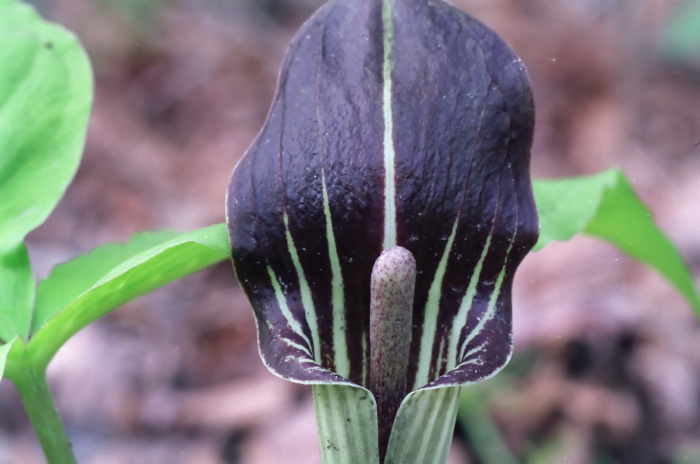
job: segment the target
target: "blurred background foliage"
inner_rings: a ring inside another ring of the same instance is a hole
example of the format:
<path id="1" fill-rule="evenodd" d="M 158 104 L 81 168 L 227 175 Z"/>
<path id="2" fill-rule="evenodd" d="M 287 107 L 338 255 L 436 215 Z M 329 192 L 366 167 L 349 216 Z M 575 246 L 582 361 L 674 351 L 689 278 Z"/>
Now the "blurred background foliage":
<path id="1" fill-rule="evenodd" d="M 662 50 L 667 57 L 676 60 L 682 65 L 690 66 L 700 71 L 700 1 L 696 0 L 688 0 L 679 7 L 668 21 L 667 26 L 661 35 Z"/>
<path id="2" fill-rule="evenodd" d="M 95 66 L 96 96 L 84 160 L 73 185 L 51 219 L 28 238 L 33 266 L 44 276 L 54 264 L 109 241 L 122 241 L 137 230 L 167 228 L 187 230 L 223 221 L 224 192 L 230 171 L 260 128 L 272 97 L 278 68 L 290 36 L 322 0 L 34 0 L 43 15 L 66 26 L 80 36 Z M 684 464 L 700 462 L 700 335 L 698 323 L 681 297 L 655 273 L 640 266 L 607 245 L 581 236 L 568 243 L 554 244 L 528 257 L 519 271 L 514 292 L 515 356 L 500 376 L 465 390 L 450 463 Z M 131 303 L 83 330 L 59 353 L 49 369 L 49 378 L 81 464 L 106 464 L 319 462 L 310 390 L 270 376 L 258 358 L 252 314 L 227 262 Z M 700 263 L 700 0 L 454 0 L 455 4 L 502 34 L 522 57 L 531 74 L 538 113 L 532 164 L 535 178 L 593 174 L 611 166 L 620 166 L 698 275 Z M 11 383 L 0 383 L 0 464 L 28 464 L 44 462 Z"/>

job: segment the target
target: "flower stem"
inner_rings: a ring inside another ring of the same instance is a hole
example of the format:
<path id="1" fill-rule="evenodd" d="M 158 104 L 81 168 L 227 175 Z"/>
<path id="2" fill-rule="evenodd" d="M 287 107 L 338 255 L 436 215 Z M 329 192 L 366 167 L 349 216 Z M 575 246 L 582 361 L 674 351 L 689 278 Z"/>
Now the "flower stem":
<path id="1" fill-rule="evenodd" d="M 76 459 L 49 389 L 44 372 L 31 366 L 25 366 L 25 368 L 16 369 L 11 377 L 20 395 L 29 417 L 31 423 L 39 440 L 45 455 L 49 464 L 77 464 Z"/>
<path id="2" fill-rule="evenodd" d="M 393 423 L 400 405 L 406 394 L 406 377 L 409 360 L 412 324 L 412 314 L 416 275 L 416 266 L 414 257 L 406 248 L 394 247 L 383 252 L 374 264 L 371 280 L 370 329 L 371 356 L 370 361 L 370 389 L 377 400 L 380 463 L 384 459 Z"/>

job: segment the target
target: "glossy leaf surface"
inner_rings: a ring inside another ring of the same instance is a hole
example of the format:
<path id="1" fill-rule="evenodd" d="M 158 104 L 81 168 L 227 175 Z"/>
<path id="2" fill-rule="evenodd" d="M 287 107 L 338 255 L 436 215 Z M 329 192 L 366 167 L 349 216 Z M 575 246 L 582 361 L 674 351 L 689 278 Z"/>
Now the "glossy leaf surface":
<path id="1" fill-rule="evenodd" d="M 541 225 L 540 239 L 535 248 L 540 249 L 552 240 L 566 241 L 580 232 L 608 241 L 632 257 L 656 270 L 668 280 L 686 299 L 699 317 L 700 303 L 692 274 L 674 245 L 655 223 L 648 209 L 639 198 L 622 172 L 615 168 L 596 175 L 577 178 L 541 181 L 536 181 L 534 186 Z"/>
<path id="2" fill-rule="evenodd" d="M 6 250 L 0 254 L 0 343 L 7 341 L 16 336 L 20 336 L 27 340 L 32 316 L 32 309 L 34 297 L 35 284 L 26 248 L 21 242 L 14 249 Z"/>
<path id="3" fill-rule="evenodd" d="M 180 234 L 170 232 L 148 233 L 138 234 L 126 245 L 108 245 L 95 249 L 91 253 L 57 267 L 46 280 L 40 283 L 37 295 L 37 317 L 32 336 L 27 347 L 28 356 L 46 365 L 56 352 L 71 336 L 91 322 L 123 304 L 168 283 L 224 260 L 230 256 L 225 225 L 220 224 L 186 233 Z"/>
<path id="4" fill-rule="evenodd" d="M 22 243 L 26 234 L 43 222 L 60 198 L 76 170 L 81 154 L 92 95 L 92 83 L 89 63 L 80 45 L 73 35 L 56 25 L 41 20 L 30 6 L 16 1 L 2 0 L 0 4 L 0 116 L 0 341 L 6 341 L 17 335 L 27 340 L 31 324 L 34 293 L 34 281 L 26 249 Z"/>
<path id="5" fill-rule="evenodd" d="M 0 5 L 0 111 L 0 248 L 0 253 L 15 249 L 27 233 L 42 223 L 55 206 L 76 171 L 82 152 L 92 96 L 92 76 L 88 59 L 76 38 L 61 27 L 41 20 L 33 9 L 24 3 L 11 0 L 1 0 Z"/>
<path id="6" fill-rule="evenodd" d="M 39 282 L 35 307 L 35 316 L 32 322 L 32 333 L 36 333 L 51 318 L 70 303 L 91 289 L 116 267 L 148 250 L 168 242 L 177 237 L 177 233 L 173 231 L 160 231 L 138 233 L 125 244 L 113 243 L 98 247 L 83 255 L 78 256 L 53 268 L 49 276 Z"/>

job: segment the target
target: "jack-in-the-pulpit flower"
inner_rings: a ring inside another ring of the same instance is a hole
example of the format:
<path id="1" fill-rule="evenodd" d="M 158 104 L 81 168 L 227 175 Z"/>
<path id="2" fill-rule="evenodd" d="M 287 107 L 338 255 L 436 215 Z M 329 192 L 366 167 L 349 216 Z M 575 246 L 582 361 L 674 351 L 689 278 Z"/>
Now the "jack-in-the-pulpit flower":
<path id="1" fill-rule="evenodd" d="M 444 463 L 452 436 L 460 387 L 495 375 L 512 353 L 511 284 L 517 266 L 536 241 L 538 227 L 529 174 L 529 157 L 533 127 L 533 104 L 527 74 L 521 61 L 497 34 L 442 0 L 331 0 L 310 18 L 294 38 L 284 62 L 275 99 L 263 129 L 233 172 L 226 200 L 235 272 L 255 309 L 261 358 L 271 371 L 291 381 L 313 385 L 323 463 Z"/>

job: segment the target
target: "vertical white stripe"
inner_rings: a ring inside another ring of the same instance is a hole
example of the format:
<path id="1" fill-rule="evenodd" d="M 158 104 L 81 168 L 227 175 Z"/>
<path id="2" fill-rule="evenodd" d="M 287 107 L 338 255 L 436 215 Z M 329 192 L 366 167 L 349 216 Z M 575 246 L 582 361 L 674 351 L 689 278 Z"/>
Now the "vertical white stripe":
<path id="1" fill-rule="evenodd" d="M 290 232 L 288 222 L 288 217 L 285 211 L 284 216 L 284 221 L 287 245 L 296 271 L 300 287 L 301 301 L 304 308 L 306 320 L 310 330 L 313 342 L 311 348 L 314 354 L 315 359 L 319 364 L 321 363 L 319 334 L 316 311 L 313 301 L 311 290 L 300 262 L 297 250 Z"/>
<path id="2" fill-rule="evenodd" d="M 460 358 L 462 358 L 468 345 L 483 329 L 486 323 L 492 319 L 495 315 L 496 305 L 506 271 L 504 267 L 501 271 L 494 285 L 494 289 L 490 297 L 488 305 L 486 310 L 479 321 L 477 325 L 468 335 L 462 345 L 460 351 Z"/>
<path id="3" fill-rule="evenodd" d="M 424 321 L 418 361 L 418 368 L 413 388 L 415 390 L 428 383 L 429 369 L 431 365 L 431 360 L 439 310 L 439 305 L 442 294 L 441 290 L 449 256 L 456 234 L 459 218 L 456 219 L 436 271 L 435 275 L 428 293 L 428 297 L 424 311 Z"/>
<path id="4" fill-rule="evenodd" d="M 444 406 L 442 419 L 446 424 L 442 426 L 437 427 L 437 433 L 433 432 L 435 446 L 434 451 L 436 453 L 442 452 L 440 457 L 436 462 L 445 463 L 447 460 L 454 432 L 454 425 L 450 427 L 447 424 L 455 424 L 456 420 L 461 389 L 460 387 L 450 387 L 440 389 L 445 390 L 446 402 Z"/>
<path id="5" fill-rule="evenodd" d="M 445 405 L 447 398 L 448 388 L 437 389 L 434 394 L 430 398 L 434 404 L 432 408 L 427 411 L 423 411 L 422 421 L 418 420 L 416 422 L 418 426 L 414 438 L 420 445 L 412 462 L 421 463 L 431 462 L 430 456 L 435 454 L 437 442 L 435 444 L 435 432 L 440 432 L 444 427 L 437 426 L 437 423 L 442 423 L 444 420 L 444 414 L 447 410 Z M 431 440 L 425 438 L 429 433 Z"/>
<path id="6" fill-rule="evenodd" d="M 383 103 L 384 137 L 383 144 L 385 176 L 385 204 L 384 208 L 385 214 L 383 250 L 396 246 L 396 200 L 395 177 L 395 152 L 393 136 L 392 91 L 392 79 L 391 74 L 393 66 L 391 53 L 393 41 L 392 4 L 393 0 L 384 0 L 382 4 L 383 38 Z"/>
<path id="7" fill-rule="evenodd" d="M 367 390 L 355 386 L 327 384 L 316 384 L 312 386 L 318 428 L 321 462 L 339 464 L 378 464 L 377 445 L 377 429 L 376 406 L 371 398 L 371 393 Z"/>
<path id="8" fill-rule="evenodd" d="M 454 319 L 453 328 L 450 334 L 450 343 L 449 350 L 447 355 L 448 359 L 448 371 L 455 367 L 459 363 L 463 357 L 463 353 L 460 353 L 459 360 L 457 356 L 457 348 L 462 331 L 467 323 L 469 313 L 473 305 L 474 298 L 477 290 L 477 285 L 480 281 L 482 268 L 490 247 L 492 237 L 491 233 L 489 233 L 479 260 L 475 267 L 464 296 L 462 298 L 458 312 Z"/>
<path id="9" fill-rule="evenodd" d="M 483 329 L 486 323 L 494 317 L 496 312 L 496 306 L 497 302 L 505 276 L 508 257 L 513 245 L 514 240 L 517 234 L 517 228 L 516 228 L 506 252 L 502 268 L 495 282 L 493 291 L 490 297 L 488 305 L 486 310 L 479 321 L 477 325 L 468 335 L 462 345 L 460 351 L 460 359 L 463 359 L 464 353 L 468 345 Z"/>
<path id="10" fill-rule="evenodd" d="M 268 264 L 267 269 L 268 275 L 271 281 L 274 290 L 278 305 L 290 328 L 301 337 L 313 351 L 313 347 L 305 335 L 299 322 L 295 319 L 288 306 L 286 300 L 284 293 L 281 288 L 277 277 L 271 267 Z M 312 356 L 308 349 L 289 342 L 290 346 L 296 346 L 303 349 L 309 356 Z"/>
<path id="11" fill-rule="evenodd" d="M 331 268 L 332 280 L 332 302 L 333 348 L 334 354 L 335 372 L 344 377 L 349 377 L 350 371 L 350 364 L 346 336 L 346 323 L 345 310 L 344 287 L 340 262 L 335 240 L 325 176 L 322 169 L 322 185 L 323 203 L 326 226 L 326 236 L 328 245 Z"/>
<path id="12" fill-rule="evenodd" d="M 452 440 L 461 388 L 453 386 L 451 387 L 417 391 L 410 393 L 402 404 L 394 424 L 385 462 L 412 464 L 434 464 L 446 462 Z"/>

